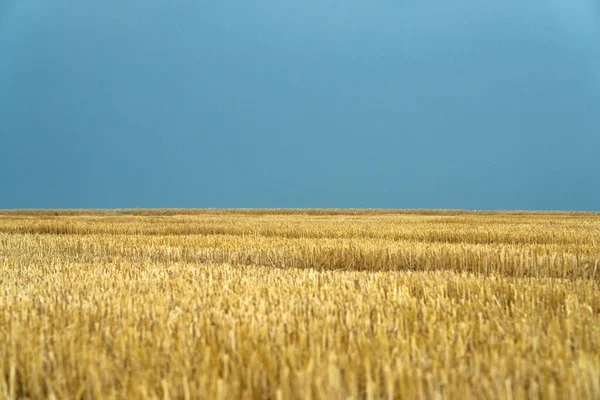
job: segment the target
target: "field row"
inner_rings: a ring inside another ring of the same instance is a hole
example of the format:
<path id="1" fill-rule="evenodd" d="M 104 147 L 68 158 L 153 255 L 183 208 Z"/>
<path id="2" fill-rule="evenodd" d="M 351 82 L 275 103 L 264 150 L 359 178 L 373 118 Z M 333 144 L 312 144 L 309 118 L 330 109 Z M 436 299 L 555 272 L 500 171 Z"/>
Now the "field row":
<path id="1" fill-rule="evenodd" d="M 519 277 L 553 277 L 569 279 L 588 279 L 600 282 L 600 246 L 588 245 L 517 245 L 445 243 L 385 240 L 381 239 L 362 240 L 354 239 L 294 239 L 274 237 L 253 237 L 222 235 L 170 236 L 98 235 L 60 235 L 0 234 L 0 254 L 4 255 L 6 263 L 21 266 L 49 261 L 53 263 L 162 263 L 168 265 L 172 263 L 226 263 L 246 265 L 260 265 L 281 268 L 312 268 L 318 270 L 400 271 L 428 271 L 445 270 L 480 274 Z"/>
<path id="2" fill-rule="evenodd" d="M 485 215 L 452 216 L 410 215 L 346 215 L 340 216 L 268 215 L 201 215 L 164 217 L 126 216 L 100 217 L 96 216 L 74 217 L 57 217 L 5 216 L 0 219 L 0 233 L 16 234 L 21 233 L 63 235 L 87 235 L 91 234 L 114 235 L 151 235 L 160 236 L 217 235 L 260 236 L 282 238 L 302 238 L 323 239 L 327 238 L 350 239 L 373 239 L 446 243 L 477 244 L 536 244 L 591 245 L 600 246 L 600 217 L 583 218 L 578 214 L 553 216 L 543 215 L 509 215 L 505 216 Z"/>

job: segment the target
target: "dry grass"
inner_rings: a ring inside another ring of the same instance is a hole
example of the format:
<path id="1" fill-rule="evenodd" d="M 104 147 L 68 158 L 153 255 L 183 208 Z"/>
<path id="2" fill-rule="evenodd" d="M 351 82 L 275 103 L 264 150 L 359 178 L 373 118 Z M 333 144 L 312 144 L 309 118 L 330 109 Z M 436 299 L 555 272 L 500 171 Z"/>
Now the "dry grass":
<path id="1" fill-rule="evenodd" d="M 368 398 L 532 398 L 600 399 L 600 215 L 582 213 L 518 213 L 449 211 L 337 210 L 44 210 L 0 213 L 0 398 L 282 398 L 351 399 Z"/>

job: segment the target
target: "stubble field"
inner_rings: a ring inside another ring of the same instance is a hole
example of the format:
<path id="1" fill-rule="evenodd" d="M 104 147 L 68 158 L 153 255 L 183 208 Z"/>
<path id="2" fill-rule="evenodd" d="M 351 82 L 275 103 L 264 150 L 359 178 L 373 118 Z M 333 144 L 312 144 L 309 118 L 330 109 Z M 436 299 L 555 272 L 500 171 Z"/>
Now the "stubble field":
<path id="1" fill-rule="evenodd" d="M 63 210 L 0 212 L 0 398 L 111 399 L 147 398 L 168 399 L 360 399 L 364 398 L 443 399 L 600 399 L 600 213 L 521 213 L 444 211 L 342 210 Z"/>

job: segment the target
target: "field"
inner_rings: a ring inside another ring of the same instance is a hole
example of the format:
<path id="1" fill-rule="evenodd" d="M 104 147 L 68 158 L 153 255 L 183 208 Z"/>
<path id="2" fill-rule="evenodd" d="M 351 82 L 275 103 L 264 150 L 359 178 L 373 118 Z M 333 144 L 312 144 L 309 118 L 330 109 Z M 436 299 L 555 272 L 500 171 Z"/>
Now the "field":
<path id="1" fill-rule="evenodd" d="M 168 210 L 0 211 L 0 398 L 107 399 L 151 398 L 162 399 L 360 399 L 364 398 L 443 399 L 600 399 L 600 213 L 471 212 L 446 210 L 214 210 Z"/>

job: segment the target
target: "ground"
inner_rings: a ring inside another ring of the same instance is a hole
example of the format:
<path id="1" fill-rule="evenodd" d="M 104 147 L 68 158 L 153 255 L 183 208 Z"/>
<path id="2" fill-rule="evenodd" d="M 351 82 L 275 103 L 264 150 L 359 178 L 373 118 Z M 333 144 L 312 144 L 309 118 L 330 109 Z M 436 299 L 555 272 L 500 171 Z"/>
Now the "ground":
<path id="1" fill-rule="evenodd" d="M 600 399 L 600 214 L 587 213 L 473 212 L 444 210 L 48 210 L 0 212 L 0 398 L 223 398 L 341 399 L 379 398 L 544 398 Z"/>

